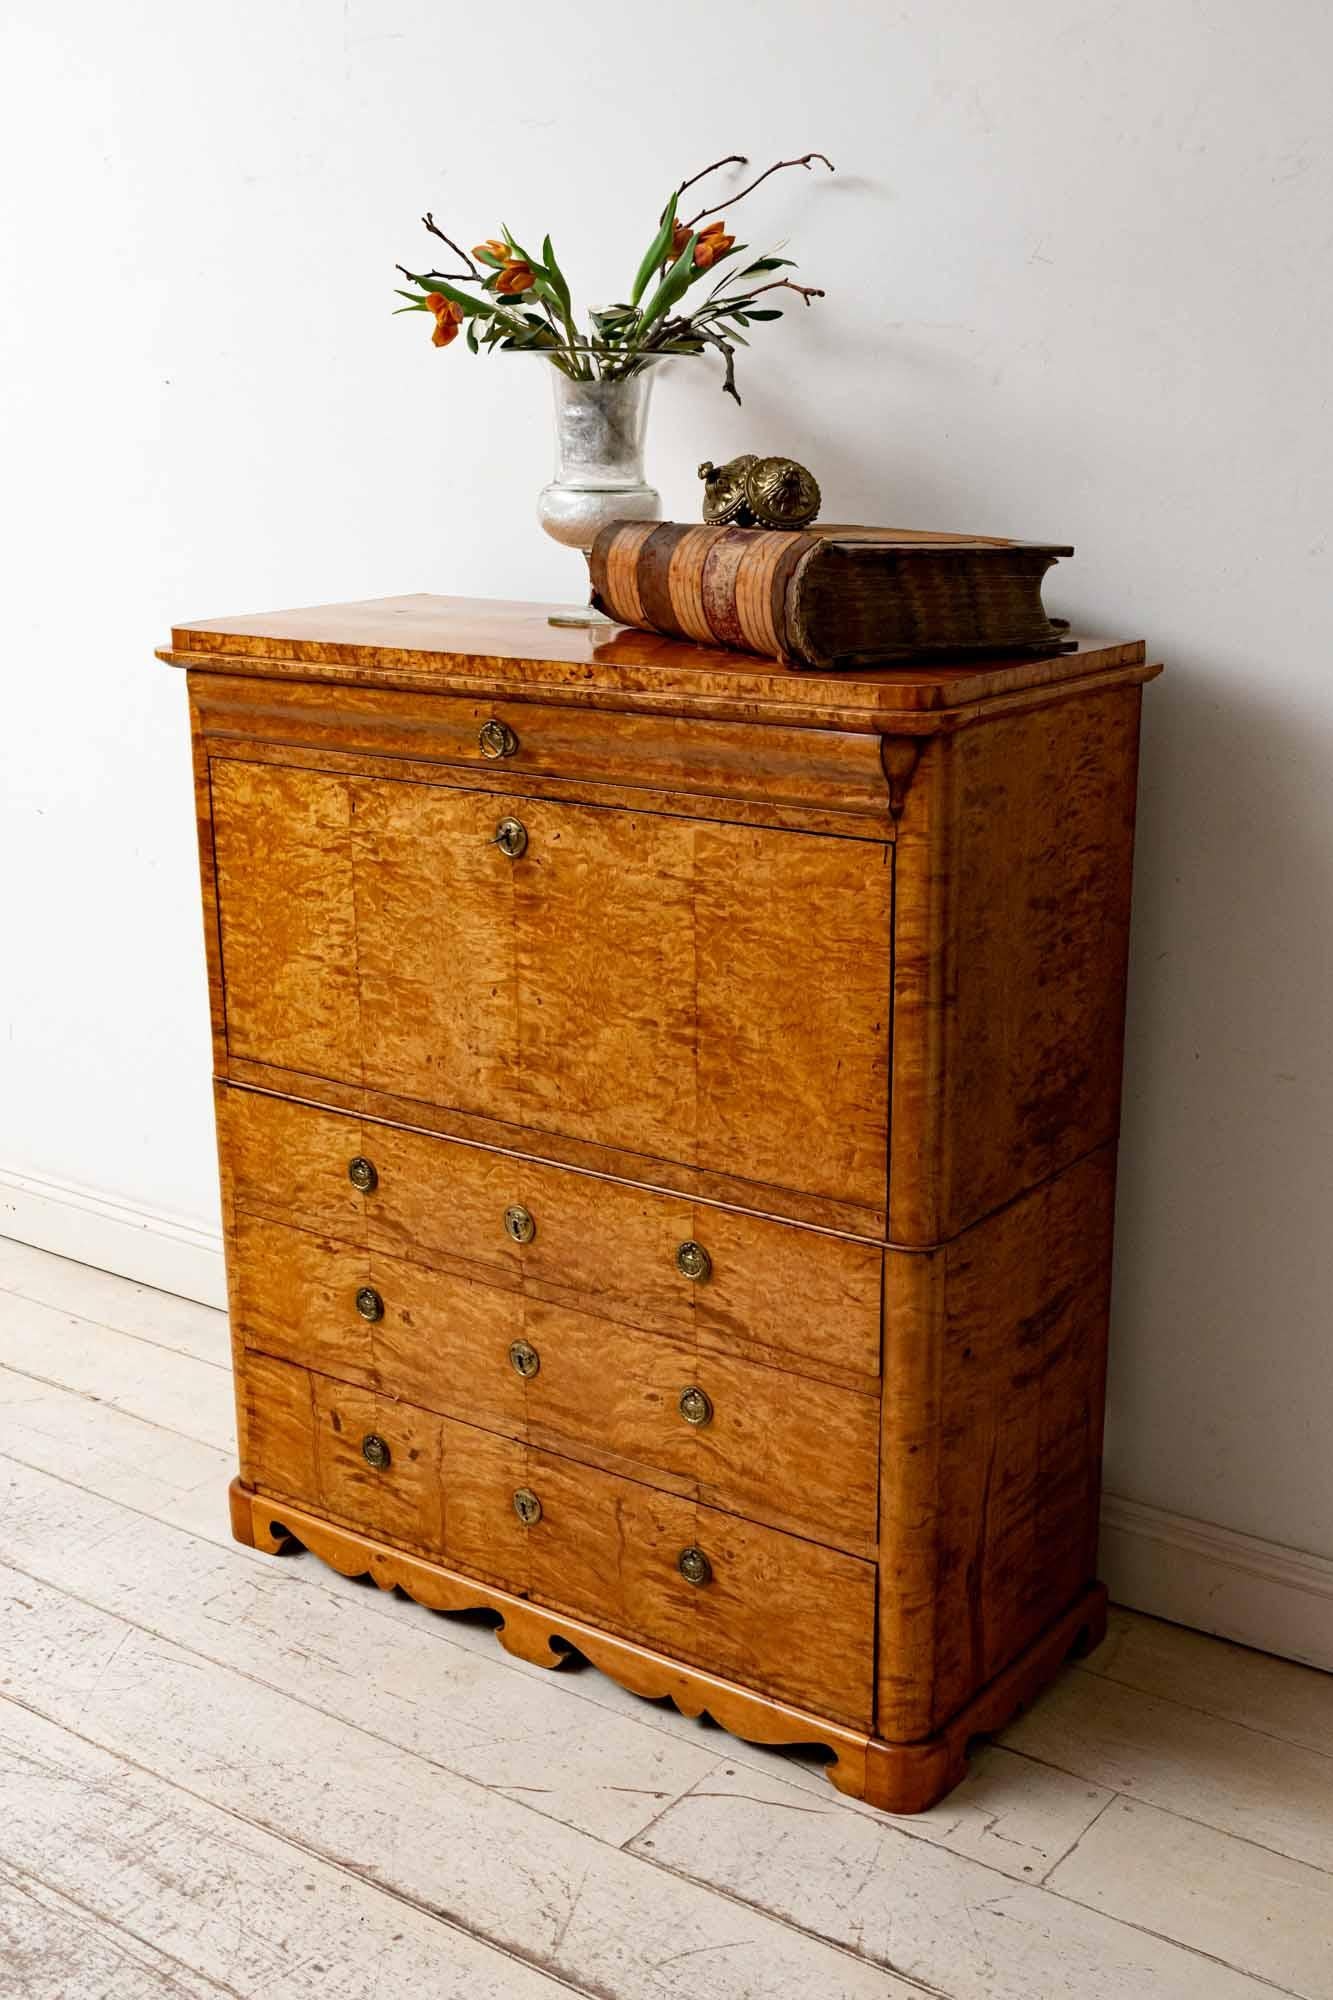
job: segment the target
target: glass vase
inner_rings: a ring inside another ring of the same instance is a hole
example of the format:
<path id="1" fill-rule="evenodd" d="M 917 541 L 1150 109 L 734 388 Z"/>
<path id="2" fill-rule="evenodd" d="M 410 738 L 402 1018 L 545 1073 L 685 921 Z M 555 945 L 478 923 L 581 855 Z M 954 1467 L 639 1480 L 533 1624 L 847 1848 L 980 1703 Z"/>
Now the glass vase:
<path id="1" fill-rule="evenodd" d="M 550 369 L 554 398 L 556 457 L 554 477 L 539 494 L 538 517 L 546 533 L 564 546 L 588 552 L 599 530 L 609 522 L 625 519 L 660 519 L 661 496 L 644 478 L 644 443 L 653 376 L 651 366 L 643 366 L 620 379 L 573 379 L 556 366 Z"/>

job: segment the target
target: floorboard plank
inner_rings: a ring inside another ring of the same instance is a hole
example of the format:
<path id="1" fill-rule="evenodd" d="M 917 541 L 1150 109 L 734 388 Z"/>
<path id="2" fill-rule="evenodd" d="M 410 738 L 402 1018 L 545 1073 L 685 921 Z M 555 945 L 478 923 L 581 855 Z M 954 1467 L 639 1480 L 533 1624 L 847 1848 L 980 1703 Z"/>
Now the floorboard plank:
<path id="1" fill-rule="evenodd" d="M 1310 1865 L 1333 1872 L 1333 1758 L 1080 1670 L 1065 1674 L 998 1740 L 1040 1761 Z"/>
<path id="2" fill-rule="evenodd" d="M 11 1699 L 172 1783 L 580 1988 L 626 2000 L 656 2000 L 674 1990 L 694 2000 L 889 2000 L 907 2000 L 914 1989 L 898 1977 L 697 1882 L 693 1884 L 297 1702 L 33 1579 L 5 1569 L 0 1572 L 0 1688 Z"/>
<path id="3" fill-rule="evenodd" d="M 0 1238 L 0 1292 L 17 1295 L 222 1367 L 230 1367 L 230 1339 L 225 1312 L 5 1238 Z"/>
<path id="4" fill-rule="evenodd" d="M 902 1837 L 885 1820 L 817 1812 L 796 1789 L 738 1771 L 715 1778 L 669 1809 L 634 1846 L 685 1876 L 727 1888 L 732 1894 L 961 2000 L 1271 2000 L 1272 1988 L 1189 1950 L 1039 1888 L 999 1877 L 991 1869 Z"/>
<path id="5" fill-rule="evenodd" d="M 103 1937 L 107 1951 L 154 1968 L 162 1960 L 161 1984 L 126 1985 L 125 1994 L 200 1996 L 199 2000 L 262 1995 L 265 2000 L 362 2000 L 373 1988 L 446 2000 L 564 2000 L 572 1989 L 227 1812 L 218 1810 L 12 1702 L 0 1701 L 0 1881 L 17 1874 L 33 1885 L 51 1920 L 31 1923 L 40 1965 L 55 1960 L 49 1983 L 5 1985 L 13 2000 L 73 2000 L 77 1993 L 121 1996 L 119 1985 L 98 1985 L 102 1955 L 90 1957 L 95 1982 L 83 1987 L 57 1920 L 73 1907 L 76 1926 Z"/>
<path id="6" fill-rule="evenodd" d="M 1333 1876 L 1137 1801 L 1118 1799 L 1056 1870 L 1050 1884 L 1058 1893 L 1226 1960 L 1308 2000 L 1333 2000 Z"/>
<path id="7" fill-rule="evenodd" d="M 1112 1609 L 1106 1642 L 1084 1663 L 1084 1670 L 1135 1688 L 1148 1695 L 1163 1697 L 1333 1757 L 1333 1675 L 1121 1608 Z"/>
<path id="8" fill-rule="evenodd" d="M 234 1443 L 234 1399 L 229 1371 L 11 1293 L 0 1293 L 0 1364 L 31 1378 L 103 1400 L 197 1441 L 228 1450 Z"/>

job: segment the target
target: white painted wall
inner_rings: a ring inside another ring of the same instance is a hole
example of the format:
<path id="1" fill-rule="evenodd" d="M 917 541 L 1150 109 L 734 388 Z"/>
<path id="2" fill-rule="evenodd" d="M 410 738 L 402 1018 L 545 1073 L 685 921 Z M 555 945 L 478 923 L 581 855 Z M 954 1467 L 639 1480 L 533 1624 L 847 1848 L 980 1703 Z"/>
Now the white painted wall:
<path id="1" fill-rule="evenodd" d="M 173 618 L 420 589 L 572 598 L 576 566 L 534 531 L 531 501 L 548 468 L 546 384 L 536 364 L 432 351 L 422 322 L 388 317 L 394 260 L 429 255 L 415 217 L 430 205 L 470 244 L 502 221 L 534 239 L 549 225 L 580 291 L 618 295 L 668 185 L 721 152 L 830 151 L 837 180 L 787 175 L 745 208 L 750 241 L 787 237 L 828 301 L 762 335 L 742 366 L 743 413 L 723 401 L 710 365 L 682 366 L 660 386 L 652 464 L 671 510 L 694 511 L 696 461 L 750 447 L 787 447 L 817 466 L 832 515 L 1074 540 L 1052 604 L 1097 629 L 1146 637 L 1172 670 L 1148 695 L 1108 1483 L 1131 1501 L 1333 1556 L 1333 1128 L 1330 568 L 1330 18 L 1321 0 L 1039 0 L 643 7 L 514 0 L 505 8 L 408 0 L 227 0 L 206 10 L 170 0 L 6 0 L 0 32 L 0 375 L 4 670 L 0 1159 L 31 1232 L 45 1183 L 77 1183 L 136 1211 L 173 1211 L 183 1240 L 215 1223 L 204 991 L 181 679 L 150 658 Z"/>

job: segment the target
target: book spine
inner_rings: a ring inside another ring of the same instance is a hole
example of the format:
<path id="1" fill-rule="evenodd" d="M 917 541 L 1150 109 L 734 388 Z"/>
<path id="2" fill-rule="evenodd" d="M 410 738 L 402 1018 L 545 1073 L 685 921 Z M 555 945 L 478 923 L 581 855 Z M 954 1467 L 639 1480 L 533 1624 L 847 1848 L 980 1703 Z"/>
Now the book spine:
<path id="1" fill-rule="evenodd" d="M 616 620 L 667 635 L 787 660 L 800 658 L 787 617 L 788 588 L 804 554 L 820 546 L 819 538 L 803 533 L 705 525 L 613 523 L 598 535 L 590 559 L 594 605 Z"/>

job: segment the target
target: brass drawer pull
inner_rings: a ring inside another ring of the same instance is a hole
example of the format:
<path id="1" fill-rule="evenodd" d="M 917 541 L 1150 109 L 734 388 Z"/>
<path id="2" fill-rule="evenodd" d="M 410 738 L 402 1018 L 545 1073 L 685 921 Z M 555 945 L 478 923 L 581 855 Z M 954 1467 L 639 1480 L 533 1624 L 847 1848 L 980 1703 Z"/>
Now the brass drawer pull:
<path id="1" fill-rule="evenodd" d="M 713 1415 L 713 1408 L 710 1398 L 701 1388 L 693 1385 L 682 1389 L 678 1399 L 678 1410 L 685 1422 L 695 1427 L 701 1427 L 709 1423 Z"/>
<path id="2" fill-rule="evenodd" d="M 517 859 L 523 855 L 528 845 L 528 832 L 523 823 L 516 818 L 506 817 L 498 823 L 493 841 L 508 858 Z"/>
<path id="3" fill-rule="evenodd" d="M 513 1505 L 515 1513 L 525 1526 L 532 1526 L 542 1518 L 542 1507 L 538 1496 L 529 1487 L 520 1487 L 513 1494 Z"/>
<path id="4" fill-rule="evenodd" d="M 371 1192 L 376 1189 L 378 1182 L 377 1170 L 368 1158 L 358 1155 L 350 1160 L 347 1171 L 349 1180 L 354 1187 L 362 1192 Z"/>
<path id="5" fill-rule="evenodd" d="M 390 1447 L 385 1439 L 377 1434 L 371 1433 L 364 1437 L 362 1443 L 362 1455 L 368 1465 L 378 1471 L 387 1470 L 391 1461 Z"/>
<path id="6" fill-rule="evenodd" d="M 512 1204 L 505 1209 L 503 1219 L 505 1232 L 515 1244 L 524 1245 L 530 1243 L 536 1235 L 536 1222 L 530 1211 L 522 1204 Z"/>
<path id="7" fill-rule="evenodd" d="M 375 1288 L 366 1285 L 357 1291 L 355 1299 L 356 1310 L 361 1317 L 371 1323 L 380 1321 L 384 1316 L 385 1307 L 382 1297 Z"/>
<path id="8" fill-rule="evenodd" d="M 525 1340 L 517 1340 L 510 1344 L 508 1351 L 510 1363 L 517 1374 L 525 1379 L 531 1379 L 538 1374 L 540 1367 L 540 1357 L 538 1351 Z"/>
<path id="9" fill-rule="evenodd" d="M 493 717 L 483 724 L 478 735 L 479 748 L 486 757 L 496 759 L 512 756 L 518 749 L 518 739 L 513 729 L 507 724 Z"/>
<path id="10" fill-rule="evenodd" d="M 712 1269 L 711 1258 L 703 1246 L 690 1238 L 680 1244 L 675 1253 L 675 1261 L 678 1271 L 689 1280 L 703 1283 L 710 1277 Z"/>
<path id="11" fill-rule="evenodd" d="M 677 1560 L 677 1567 L 682 1577 L 691 1584 L 702 1587 L 712 1580 L 712 1566 L 703 1551 L 694 1544 L 681 1550 Z"/>

